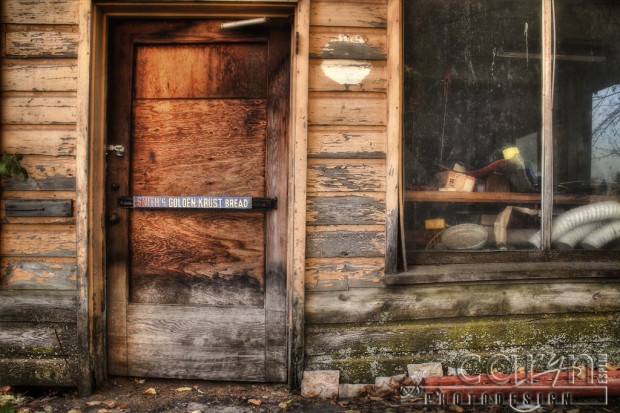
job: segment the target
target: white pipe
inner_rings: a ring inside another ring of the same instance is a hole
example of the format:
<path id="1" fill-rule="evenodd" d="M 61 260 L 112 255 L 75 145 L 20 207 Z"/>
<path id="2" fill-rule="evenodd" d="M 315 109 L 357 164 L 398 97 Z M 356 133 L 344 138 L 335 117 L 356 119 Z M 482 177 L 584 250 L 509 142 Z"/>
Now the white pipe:
<path id="1" fill-rule="evenodd" d="M 589 235 L 582 241 L 580 245 L 585 249 L 589 250 L 596 249 L 600 249 L 608 243 L 620 237 L 620 219 L 612 222 L 605 225 L 599 229 L 593 232 Z"/>
<path id="2" fill-rule="evenodd" d="M 609 221 L 599 221 L 579 226 L 571 230 L 556 241 L 554 245 L 556 249 L 563 250 L 571 250 L 581 241 L 587 236 L 594 231 L 598 229 Z"/>
<path id="3" fill-rule="evenodd" d="M 620 203 L 616 201 L 604 201 L 602 202 L 594 203 L 574 208 L 562 214 L 553 221 L 552 230 L 552 242 L 556 241 L 572 229 L 582 225 L 598 221 L 613 219 L 620 219 Z M 539 230 L 536 234 L 530 238 L 529 243 L 540 249 L 541 239 L 541 234 Z"/>

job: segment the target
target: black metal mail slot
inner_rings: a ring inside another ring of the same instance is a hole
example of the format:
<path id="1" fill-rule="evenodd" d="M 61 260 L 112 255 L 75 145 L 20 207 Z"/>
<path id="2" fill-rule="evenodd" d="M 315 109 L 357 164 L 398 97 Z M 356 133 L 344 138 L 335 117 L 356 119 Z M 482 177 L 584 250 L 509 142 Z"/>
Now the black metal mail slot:
<path id="1" fill-rule="evenodd" d="M 277 209 L 277 198 L 245 197 L 223 196 L 123 196 L 118 198 L 118 206 L 122 208 L 161 209 L 204 209 L 227 210 L 266 210 Z"/>

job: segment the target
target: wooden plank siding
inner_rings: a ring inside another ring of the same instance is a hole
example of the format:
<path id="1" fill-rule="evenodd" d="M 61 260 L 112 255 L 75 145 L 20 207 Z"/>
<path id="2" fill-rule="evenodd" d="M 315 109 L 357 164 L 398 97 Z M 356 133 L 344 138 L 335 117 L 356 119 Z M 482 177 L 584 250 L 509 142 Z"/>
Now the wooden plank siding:
<path id="1" fill-rule="evenodd" d="M 342 291 L 355 287 L 381 286 L 385 245 L 385 166 L 387 126 L 387 74 L 386 69 L 387 47 L 387 4 L 386 0 L 343 1 L 320 0 L 311 2 L 310 10 L 308 127 L 306 229 L 306 261 L 305 288 L 309 291 Z"/>
<path id="2" fill-rule="evenodd" d="M 0 245 L 0 375 L 5 385 L 77 386 L 77 340 L 76 253 L 75 210 L 68 216 L 59 217 L 37 216 L 7 216 L 5 209 L 7 200 L 27 200 L 33 202 L 55 200 L 75 201 L 77 88 L 78 0 L 4 0 L 2 7 L 2 60 L 0 66 L 1 109 L 0 118 L 1 127 L 0 150 L 4 153 L 19 153 L 25 155 L 21 165 L 29 172 L 29 179 L 2 179 Z"/>

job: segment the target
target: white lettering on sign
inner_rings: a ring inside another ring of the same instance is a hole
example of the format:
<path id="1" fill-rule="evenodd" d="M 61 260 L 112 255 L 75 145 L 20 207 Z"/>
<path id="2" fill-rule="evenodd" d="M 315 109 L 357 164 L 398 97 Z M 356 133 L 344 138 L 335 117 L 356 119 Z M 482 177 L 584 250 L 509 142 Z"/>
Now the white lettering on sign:
<path id="1" fill-rule="evenodd" d="M 164 208 L 187 209 L 252 209 L 251 197 L 236 197 L 214 196 L 133 196 L 133 204 L 134 208 Z"/>

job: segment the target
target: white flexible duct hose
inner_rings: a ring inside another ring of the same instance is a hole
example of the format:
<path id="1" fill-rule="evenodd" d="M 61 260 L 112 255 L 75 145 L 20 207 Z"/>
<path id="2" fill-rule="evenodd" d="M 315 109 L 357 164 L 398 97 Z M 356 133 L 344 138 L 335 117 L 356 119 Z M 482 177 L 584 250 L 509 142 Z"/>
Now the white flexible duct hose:
<path id="1" fill-rule="evenodd" d="M 574 249 L 575 245 L 581 241 L 587 236 L 594 231 L 600 228 L 609 221 L 600 221 L 579 226 L 571 230 L 557 240 L 554 244 L 555 247 L 560 250 L 570 250 Z"/>
<path id="2" fill-rule="evenodd" d="M 585 238 L 583 240 L 580 245 L 585 249 L 591 250 L 594 249 L 599 249 L 608 243 L 620 237 L 620 219 L 612 222 L 605 225 L 599 229 L 593 232 Z"/>
<path id="3" fill-rule="evenodd" d="M 598 221 L 613 219 L 620 219 L 620 203 L 616 201 L 605 201 L 581 206 L 570 210 L 564 213 L 554 220 L 552 227 L 552 242 L 556 241 L 572 229 L 582 225 Z M 541 241 L 541 233 L 539 231 L 530 238 L 529 243 L 540 249 Z"/>

